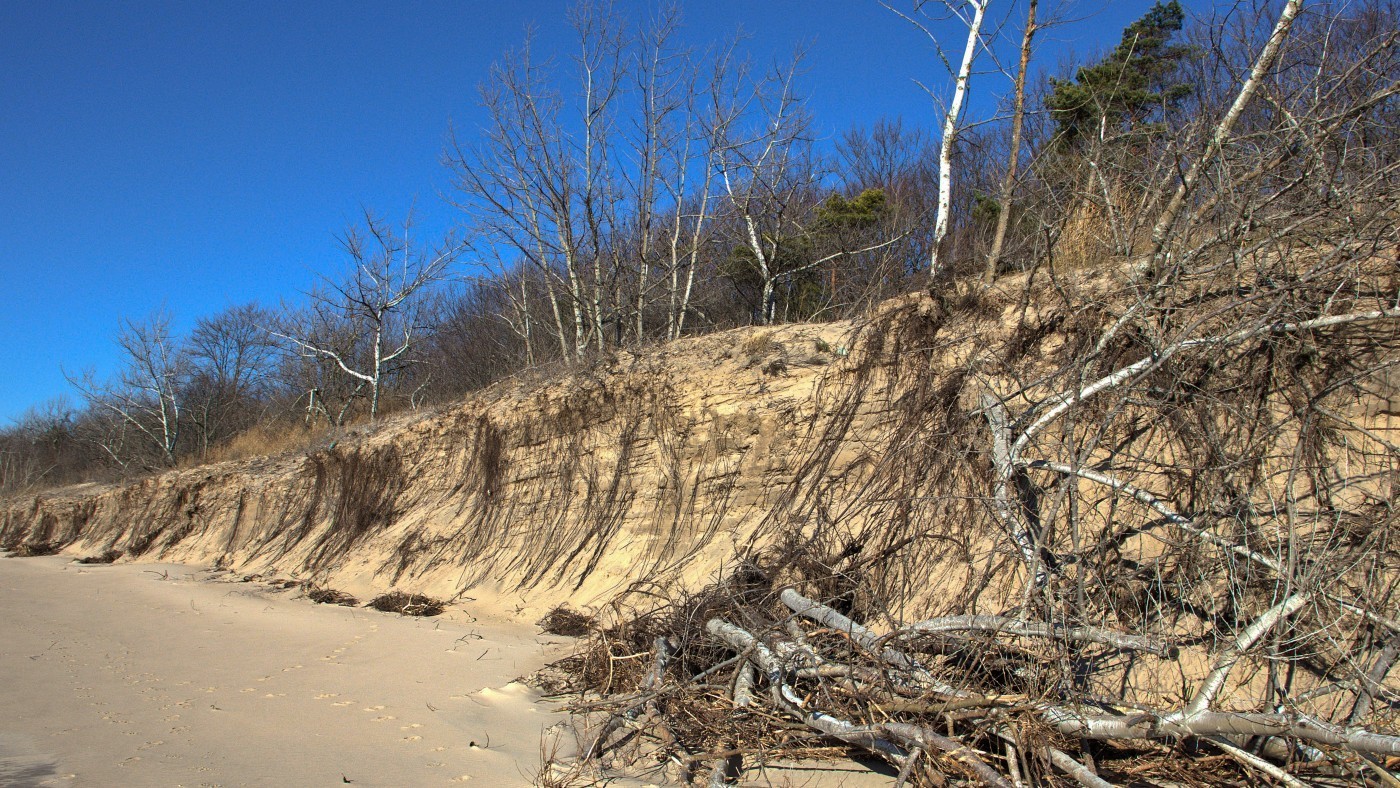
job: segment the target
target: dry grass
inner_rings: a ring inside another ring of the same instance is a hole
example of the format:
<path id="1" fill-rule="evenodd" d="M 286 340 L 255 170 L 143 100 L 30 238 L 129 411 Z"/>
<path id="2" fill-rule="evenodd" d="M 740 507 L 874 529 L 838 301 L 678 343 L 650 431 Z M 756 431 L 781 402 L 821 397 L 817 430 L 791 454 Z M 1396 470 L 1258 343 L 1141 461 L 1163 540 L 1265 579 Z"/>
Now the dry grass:
<path id="1" fill-rule="evenodd" d="M 87 565 L 100 564 L 111 564 L 122 557 L 122 551 L 115 549 L 110 549 L 100 554 L 85 556 L 76 559 L 75 563 Z"/>
<path id="2" fill-rule="evenodd" d="M 397 613 L 405 616 L 428 617 L 440 615 L 445 609 L 445 603 L 423 595 L 400 592 L 391 592 L 374 598 L 366 606 L 380 611 Z"/>
<path id="3" fill-rule="evenodd" d="M 755 366 L 761 364 L 771 356 L 777 354 L 780 358 L 769 363 L 779 363 L 784 352 L 784 348 L 781 342 L 776 339 L 773 331 L 758 331 L 747 336 L 740 344 L 738 350 L 740 355 L 745 358 L 748 366 Z"/>
<path id="4" fill-rule="evenodd" d="M 55 542 L 27 542 L 21 543 L 14 548 L 12 556 L 17 558 L 34 557 L 53 555 L 61 551 L 62 545 Z"/>
<path id="5" fill-rule="evenodd" d="M 269 424 L 256 426 L 211 449 L 203 459 L 188 459 L 188 468 L 223 462 L 309 451 L 327 440 L 333 432 L 331 428 L 322 426 L 308 428 L 301 425 L 288 425 Z"/>
<path id="6" fill-rule="evenodd" d="M 536 623 L 546 633 L 570 637 L 579 637 L 587 634 L 594 623 L 594 618 L 574 610 L 566 605 L 560 605 L 552 610 Z"/>
<path id="7" fill-rule="evenodd" d="M 359 602 L 356 597 L 345 592 L 327 588 L 318 587 L 310 589 L 307 593 L 307 597 L 318 604 L 332 604 L 351 607 L 358 606 Z"/>

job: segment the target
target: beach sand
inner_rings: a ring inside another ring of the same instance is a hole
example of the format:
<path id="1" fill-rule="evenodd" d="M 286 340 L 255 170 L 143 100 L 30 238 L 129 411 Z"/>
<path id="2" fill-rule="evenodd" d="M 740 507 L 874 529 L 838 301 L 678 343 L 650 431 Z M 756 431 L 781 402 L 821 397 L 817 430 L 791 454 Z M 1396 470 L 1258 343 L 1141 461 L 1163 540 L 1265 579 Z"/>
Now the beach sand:
<path id="1" fill-rule="evenodd" d="M 364 609 L 316 605 L 293 590 L 280 590 L 189 567 L 153 564 L 77 565 L 62 557 L 0 560 L 0 785 L 111 786 L 304 786 L 529 785 L 539 768 L 542 731 L 563 719 L 515 679 L 538 669 L 569 644 L 503 614 L 461 602 L 441 617 L 416 619 Z"/>

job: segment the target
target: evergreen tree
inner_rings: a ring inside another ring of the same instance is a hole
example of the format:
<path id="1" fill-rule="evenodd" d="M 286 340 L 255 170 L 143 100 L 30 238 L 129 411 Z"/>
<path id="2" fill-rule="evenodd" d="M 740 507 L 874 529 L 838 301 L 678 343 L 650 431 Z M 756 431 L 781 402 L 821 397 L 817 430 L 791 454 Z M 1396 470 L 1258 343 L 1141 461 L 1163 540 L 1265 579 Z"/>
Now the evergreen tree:
<path id="1" fill-rule="evenodd" d="M 1188 85 L 1168 82 L 1180 61 L 1191 52 L 1190 46 L 1170 44 L 1171 37 L 1183 28 L 1184 14 L 1179 2 L 1172 0 L 1166 4 L 1158 2 L 1141 18 L 1125 29 L 1120 44 L 1101 62 L 1078 69 L 1073 80 L 1051 80 L 1053 89 L 1045 104 L 1060 125 L 1061 137 L 1068 143 L 1099 134 L 1101 128 L 1116 129 L 1133 127 L 1151 115 L 1155 108 L 1167 106 L 1191 93 Z"/>

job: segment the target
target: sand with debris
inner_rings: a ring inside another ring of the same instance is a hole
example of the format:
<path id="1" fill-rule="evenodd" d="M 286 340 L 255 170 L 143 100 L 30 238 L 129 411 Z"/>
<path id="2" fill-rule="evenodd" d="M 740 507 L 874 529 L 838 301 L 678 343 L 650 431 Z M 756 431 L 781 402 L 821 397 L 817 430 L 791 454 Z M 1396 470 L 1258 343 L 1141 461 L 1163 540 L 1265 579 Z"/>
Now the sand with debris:
<path id="1" fill-rule="evenodd" d="M 0 663 L 6 689 L 0 693 L 0 785 L 101 786 L 434 785 L 438 784 L 529 785 L 539 767 L 542 731 L 562 718 L 515 679 L 542 667 L 565 644 L 505 615 L 460 602 L 438 618 L 416 619 L 359 608 L 314 604 L 299 593 L 184 566 L 151 564 L 80 566 L 63 557 L 0 560 Z"/>

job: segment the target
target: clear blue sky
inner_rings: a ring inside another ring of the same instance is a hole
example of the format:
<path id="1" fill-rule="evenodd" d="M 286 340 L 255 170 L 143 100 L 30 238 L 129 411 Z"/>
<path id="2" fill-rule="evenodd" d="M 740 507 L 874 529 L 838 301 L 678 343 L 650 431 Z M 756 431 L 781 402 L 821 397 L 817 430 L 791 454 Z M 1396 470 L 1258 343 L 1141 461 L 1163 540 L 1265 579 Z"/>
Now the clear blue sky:
<path id="1" fill-rule="evenodd" d="M 438 161 L 449 119 L 468 134 L 482 122 L 474 92 L 494 59 L 522 41 L 527 23 L 537 24 L 536 51 L 570 52 L 563 2 L 392 1 L 372 2 L 142 2 L 0 0 L 0 354 L 0 425 L 45 400 L 71 391 L 59 370 L 111 372 L 118 365 L 111 340 L 121 317 L 141 318 L 164 305 L 186 329 L 196 317 L 254 299 L 270 305 L 310 287 L 317 273 L 339 267 L 334 238 L 365 206 L 397 218 L 415 203 L 422 230 L 440 232 L 455 218 L 438 196 L 447 181 Z M 685 3 L 687 40 L 702 44 L 745 29 L 756 56 L 789 52 L 799 42 L 810 44 L 803 87 L 819 124 L 830 134 L 889 115 L 935 127 L 936 112 L 913 78 L 941 86 L 946 79 L 923 38 L 871 0 L 694 0 Z M 1100 51 L 1115 44 L 1122 27 L 1149 7 L 1150 2 L 1080 3 L 1079 12 L 1106 11 L 1047 35 L 1041 62 L 1053 64 L 1065 50 Z M 626 0 L 618 7 L 641 14 L 653 4 Z M 950 27 L 948 46 L 961 46 Z"/>

